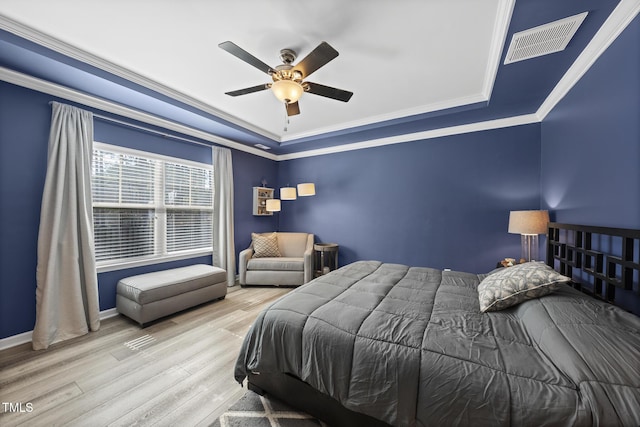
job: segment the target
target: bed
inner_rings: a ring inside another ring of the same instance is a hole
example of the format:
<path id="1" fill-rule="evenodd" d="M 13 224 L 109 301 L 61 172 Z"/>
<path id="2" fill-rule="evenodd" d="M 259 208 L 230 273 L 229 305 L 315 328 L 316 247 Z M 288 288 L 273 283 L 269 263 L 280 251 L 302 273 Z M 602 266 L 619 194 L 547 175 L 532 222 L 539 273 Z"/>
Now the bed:
<path id="1" fill-rule="evenodd" d="M 246 378 L 250 389 L 272 395 L 327 422 L 330 426 L 517 425 L 640 425 L 640 320 L 639 316 L 640 231 L 550 223 L 547 244 L 547 264 L 507 267 L 485 275 L 368 261 L 357 262 L 320 277 L 280 298 L 258 316 L 246 337 L 236 364 L 235 377 L 242 384 Z M 523 273 L 529 281 L 541 274 L 553 277 L 553 286 L 537 286 L 509 296 L 528 299 L 505 308 L 506 298 L 486 298 L 495 283 L 511 283 Z"/>

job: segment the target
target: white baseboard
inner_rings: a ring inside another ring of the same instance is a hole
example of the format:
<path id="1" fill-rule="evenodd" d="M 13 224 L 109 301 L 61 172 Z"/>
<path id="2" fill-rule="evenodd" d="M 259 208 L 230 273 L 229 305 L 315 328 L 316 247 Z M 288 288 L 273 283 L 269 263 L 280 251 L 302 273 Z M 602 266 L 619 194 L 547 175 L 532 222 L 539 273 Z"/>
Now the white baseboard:
<path id="1" fill-rule="evenodd" d="M 0 339 L 0 351 L 23 344 L 28 343 L 32 341 L 32 337 L 33 331 L 30 331 L 11 336 L 6 338 Z M 118 314 L 116 307 L 111 309 L 105 310 L 100 312 L 100 320 L 104 320 L 113 317 L 117 316 Z"/>
<path id="2" fill-rule="evenodd" d="M 104 320 L 109 318 L 117 316 L 119 314 L 116 308 L 112 308 L 112 309 L 105 310 L 100 312 L 100 320 Z"/>
<path id="3" fill-rule="evenodd" d="M 11 336 L 6 338 L 0 339 L 0 351 L 29 342 L 31 342 L 32 338 L 32 330 L 27 332 L 16 335 Z"/>

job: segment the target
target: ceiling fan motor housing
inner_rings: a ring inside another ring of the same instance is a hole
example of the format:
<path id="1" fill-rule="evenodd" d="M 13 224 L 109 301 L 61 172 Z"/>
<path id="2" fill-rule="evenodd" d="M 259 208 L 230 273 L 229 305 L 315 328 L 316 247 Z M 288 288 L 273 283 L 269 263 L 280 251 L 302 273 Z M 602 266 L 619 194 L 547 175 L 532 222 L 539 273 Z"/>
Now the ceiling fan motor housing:
<path id="1" fill-rule="evenodd" d="M 280 65 L 276 67 L 276 72 L 272 74 L 272 78 L 274 82 L 280 80 L 291 80 L 300 83 L 302 82 L 303 75 L 300 71 L 295 69 L 290 65 Z"/>
<path id="2" fill-rule="evenodd" d="M 294 62 L 297 56 L 295 51 L 288 49 L 285 48 L 280 51 L 280 58 L 284 64 L 290 65 Z"/>

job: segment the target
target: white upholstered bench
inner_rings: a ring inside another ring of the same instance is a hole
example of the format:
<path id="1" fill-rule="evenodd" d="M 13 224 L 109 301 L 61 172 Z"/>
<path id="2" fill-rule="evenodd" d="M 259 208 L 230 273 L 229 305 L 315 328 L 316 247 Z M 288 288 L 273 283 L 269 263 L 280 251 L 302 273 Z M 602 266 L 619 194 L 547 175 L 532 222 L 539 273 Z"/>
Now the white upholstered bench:
<path id="1" fill-rule="evenodd" d="M 216 299 L 223 299 L 227 292 L 227 274 L 225 270 L 220 268 L 202 264 L 198 264 L 190 266 L 137 275 L 121 279 L 117 284 L 116 307 L 118 312 L 136 321 L 142 326 L 147 323 L 160 318 L 197 305 Z"/>

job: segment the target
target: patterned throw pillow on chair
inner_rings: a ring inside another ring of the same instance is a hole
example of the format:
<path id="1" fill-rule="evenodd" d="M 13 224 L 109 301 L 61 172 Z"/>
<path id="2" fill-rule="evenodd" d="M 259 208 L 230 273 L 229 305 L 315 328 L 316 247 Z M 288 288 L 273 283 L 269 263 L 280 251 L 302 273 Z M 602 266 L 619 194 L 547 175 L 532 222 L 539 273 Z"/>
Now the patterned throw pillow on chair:
<path id="1" fill-rule="evenodd" d="M 571 279 L 560 274 L 542 262 L 527 262 L 516 266 L 503 268 L 496 272 L 489 275 L 479 284 L 478 289 L 480 308 L 482 312 L 501 310 L 530 299 L 537 298 L 555 291 L 564 283 L 569 282 Z"/>
<path id="2" fill-rule="evenodd" d="M 252 233 L 252 237 L 254 254 L 253 257 L 280 257 L 281 255 L 279 251 L 277 239 L 277 235 L 274 231 L 273 233 L 266 235 Z"/>

